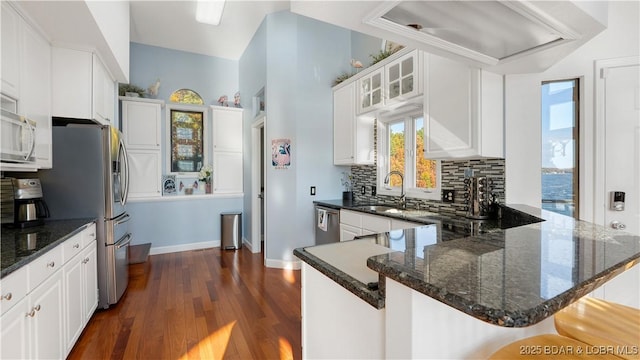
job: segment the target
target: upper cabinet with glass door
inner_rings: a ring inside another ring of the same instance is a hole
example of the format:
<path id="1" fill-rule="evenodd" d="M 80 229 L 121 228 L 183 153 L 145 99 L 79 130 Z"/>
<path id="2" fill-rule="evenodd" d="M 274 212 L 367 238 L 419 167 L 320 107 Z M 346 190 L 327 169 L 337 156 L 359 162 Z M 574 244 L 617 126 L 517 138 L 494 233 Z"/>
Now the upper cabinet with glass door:
<path id="1" fill-rule="evenodd" d="M 384 105 L 384 87 L 383 82 L 384 72 L 384 68 L 380 68 L 364 76 L 358 80 L 359 97 L 359 101 L 357 109 L 357 114 L 362 114 L 379 108 Z"/>
<path id="2" fill-rule="evenodd" d="M 385 67 L 385 79 L 387 103 L 392 103 L 398 101 L 406 100 L 422 93 L 421 88 L 422 85 L 420 80 L 421 72 L 421 52 L 414 50 L 405 55 L 389 63 Z"/>

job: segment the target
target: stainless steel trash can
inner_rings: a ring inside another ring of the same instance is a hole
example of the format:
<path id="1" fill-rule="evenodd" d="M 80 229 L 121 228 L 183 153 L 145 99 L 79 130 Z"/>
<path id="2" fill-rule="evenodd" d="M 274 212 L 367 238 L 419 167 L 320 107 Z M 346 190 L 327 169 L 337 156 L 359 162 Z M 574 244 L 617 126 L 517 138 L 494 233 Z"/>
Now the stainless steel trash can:
<path id="1" fill-rule="evenodd" d="M 240 249 L 242 246 L 242 223 L 241 219 L 242 213 L 240 212 L 226 212 L 221 214 L 221 246 L 223 250 L 230 249 Z"/>

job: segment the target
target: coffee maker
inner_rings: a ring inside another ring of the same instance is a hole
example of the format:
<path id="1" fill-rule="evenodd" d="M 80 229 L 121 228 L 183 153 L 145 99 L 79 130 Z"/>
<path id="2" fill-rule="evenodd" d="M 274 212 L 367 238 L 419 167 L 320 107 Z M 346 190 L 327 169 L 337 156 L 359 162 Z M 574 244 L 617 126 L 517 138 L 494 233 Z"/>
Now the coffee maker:
<path id="1" fill-rule="evenodd" d="M 43 199 L 42 187 L 39 179 L 12 179 L 14 194 L 14 226 L 22 228 L 44 224 L 44 219 L 50 216 L 48 207 Z"/>

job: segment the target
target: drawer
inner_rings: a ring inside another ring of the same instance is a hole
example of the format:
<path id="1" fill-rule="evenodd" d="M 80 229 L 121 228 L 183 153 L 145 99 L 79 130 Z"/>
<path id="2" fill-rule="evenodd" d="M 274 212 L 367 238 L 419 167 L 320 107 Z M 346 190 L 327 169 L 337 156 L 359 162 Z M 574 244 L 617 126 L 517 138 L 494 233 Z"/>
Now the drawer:
<path id="1" fill-rule="evenodd" d="M 340 213 L 340 222 L 341 224 L 345 224 L 359 228 L 362 228 L 362 216 L 360 213 L 346 210 L 341 210 Z"/>
<path id="2" fill-rule="evenodd" d="M 29 291 L 34 289 L 47 278 L 53 274 L 59 269 L 62 268 L 63 262 L 63 244 L 62 244 L 44 254 L 29 264 L 28 266 Z"/>
<path id="3" fill-rule="evenodd" d="M 28 266 L 23 266 L 23 267 L 1 279 L 0 282 L 0 314 L 4 314 L 8 310 L 18 303 L 21 299 L 25 297 L 29 291 L 28 286 Z"/>
<path id="4" fill-rule="evenodd" d="M 83 248 L 83 237 L 81 232 L 68 239 L 62 244 L 63 252 L 63 263 L 65 263 L 72 259 L 76 255 L 80 253 Z"/>
<path id="5" fill-rule="evenodd" d="M 82 234 L 82 245 L 83 249 L 85 247 L 96 240 L 97 233 L 96 232 L 96 225 L 95 223 L 91 223 L 81 234 Z"/>
<path id="6" fill-rule="evenodd" d="M 378 216 L 362 215 L 362 226 L 363 230 L 368 230 L 374 233 L 388 232 L 391 228 L 391 219 L 382 216 Z"/>

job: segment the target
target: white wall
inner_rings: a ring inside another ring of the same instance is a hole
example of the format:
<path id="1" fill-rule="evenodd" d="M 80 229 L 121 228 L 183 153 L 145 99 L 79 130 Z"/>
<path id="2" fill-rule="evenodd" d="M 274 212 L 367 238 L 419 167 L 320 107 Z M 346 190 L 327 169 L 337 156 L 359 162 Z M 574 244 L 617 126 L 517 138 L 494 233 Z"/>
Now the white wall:
<path id="1" fill-rule="evenodd" d="M 580 219 L 597 222 L 593 217 L 594 175 L 593 171 L 594 157 L 594 62 L 598 60 L 638 55 L 640 51 L 640 1 L 611 1 L 609 8 L 609 25 L 607 29 L 565 58 L 542 73 L 510 75 L 505 76 L 506 160 L 506 203 L 519 203 L 540 207 L 541 201 L 541 81 L 579 78 L 581 83 L 580 94 L 581 141 L 580 182 Z"/>

